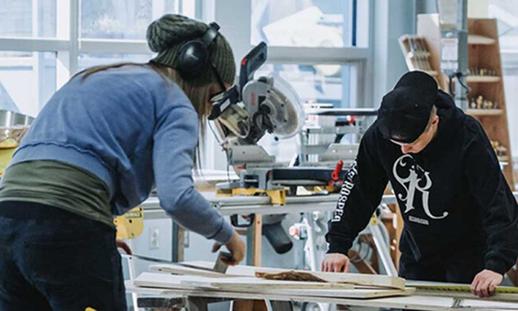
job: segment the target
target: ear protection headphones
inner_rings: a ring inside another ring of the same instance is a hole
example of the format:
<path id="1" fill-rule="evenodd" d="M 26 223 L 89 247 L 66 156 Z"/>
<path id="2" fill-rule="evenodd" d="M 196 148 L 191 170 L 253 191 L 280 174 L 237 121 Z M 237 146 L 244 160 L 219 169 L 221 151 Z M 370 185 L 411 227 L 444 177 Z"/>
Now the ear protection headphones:
<path id="1" fill-rule="evenodd" d="M 178 53 L 176 69 L 184 79 L 189 80 L 197 77 L 206 70 L 209 70 L 209 57 L 210 55 L 209 48 L 214 42 L 218 34 L 219 25 L 214 22 L 209 24 L 209 28 L 199 39 L 190 40 L 183 44 Z"/>

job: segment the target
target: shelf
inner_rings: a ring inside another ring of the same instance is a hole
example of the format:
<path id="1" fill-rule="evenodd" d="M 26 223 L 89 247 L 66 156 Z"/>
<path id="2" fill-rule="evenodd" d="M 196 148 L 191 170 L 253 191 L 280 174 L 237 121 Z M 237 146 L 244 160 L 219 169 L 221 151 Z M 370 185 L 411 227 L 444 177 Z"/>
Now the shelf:
<path id="1" fill-rule="evenodd" d="M 481 83 L 492 83 L 501 81 L 499 76 L 467 76 L 466 79 L 467 82 L 476 83 L 480 82 Z"/>
<path id="2" fill-rule="evenodd" d="M 499 162 L 503 163 L 505 166 L 508 162 L 509 164 L 509 156 L 497 156 Z"/>
<path id="3" fill-rule="evenodd" d="M 498 116 L 503 114 L 503 110 L 501 109 L 467 109 L 466 112 L 468 115 L 475 116 Z"/>
<path id="4" fill-rule="evenodd" d="M 423 70 L 423 69 L 412 66 L 408 66 L 409 70 L 412 71 L 420 71 L 428 74 L 429 75 L 434 76 L 434 77 L 438 76 L 438 72 L 433 70 Z"/>
<path id="5" fill-rule="evenodd" d="M 490 45 L 495 44 L 496 40 L 492 38 L 474 34 L 469 34 L 468 37 L 468 44 L 475 45 Z"/>
<path id="6" fill-rule="evenodd" d="M 434 76 L 434 77 L 438 76 L 438 72 L 436 71 L 423 70 L 418 68 L 414 68 L 414 70 L 421 71 L 428 74 L 429 75 Z"/>

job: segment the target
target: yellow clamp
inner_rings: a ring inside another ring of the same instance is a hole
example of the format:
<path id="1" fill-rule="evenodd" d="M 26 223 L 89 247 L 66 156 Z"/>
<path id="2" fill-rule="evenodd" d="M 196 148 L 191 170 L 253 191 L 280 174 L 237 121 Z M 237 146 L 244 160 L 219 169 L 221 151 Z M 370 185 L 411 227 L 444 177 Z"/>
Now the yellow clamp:
<path id="1" fill-rule="evenodd" d="M 132 239 L 142 234 L 144 225 L 143 208 L 141 207 L 137 207 L 132 209 L 124 214 L 115 218 L 114 223 L 116 227 L 116 239 L 121 239 L 125 240 Z"/>
<path id="2" fill-rule="evenodd" d="M 222 190 L 218 190 L 216 195 L 225 196 L 254 196 L 260 194 L 265 194 L 270 198 L 272 205 L 280 205 L 282 206 L 286 204 L 287 188 L 268 190 L 264 190 L 256 188 L 232 188 L 234 189 Z"/>

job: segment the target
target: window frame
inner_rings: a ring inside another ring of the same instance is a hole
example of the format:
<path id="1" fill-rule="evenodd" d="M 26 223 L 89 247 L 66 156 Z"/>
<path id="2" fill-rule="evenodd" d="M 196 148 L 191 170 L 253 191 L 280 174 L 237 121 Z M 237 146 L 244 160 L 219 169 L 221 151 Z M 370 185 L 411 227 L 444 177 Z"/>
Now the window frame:
<path id="1" fill-rule="evenodd" d="M 0 51 L 53 52 L 57 54 L 56 65 L 56 90 L 65 84 L 78 69 L 78 61 L 81 54 L 86 53 L 141 54 L 152 54 L 144 40 L 127 40 L 80 38 L 80 0 L 57 0 L 56 7 L 57 12 L 56 38 L 4 37 L 0 37 Z M 267 64 L 333 64 L 342 65 L 353 64 L 357 65 L 357 80 L 352 81 L 351 77 L 343 77 L 355 89 L 350 91 L 358 107 L 367 107 L 372 106 L 373 98 L 373 70 L 374 50 L 373 46 L 374 16 L 374 0 L 347 0 L 350 4 L 357 5 L 357 10 L 366 10 L 367 20 L 355 18 L 358 26 L 360 22 L 362 27 L 352 27 L 364 32 L 357 32 L 355 36 L 356 42 L 368 47 L 318 48 L 306 47 L 269 47 Z M 218 21 L 224 34 L 233 47 L 236 63 L 253 47 L 250 42 L 251 26 L 251 0 L 225 0 L 225 5 L 216 5 L 222 3 L 215 0 L 194 0 L 195 17 L 205 21 Z M 204 168 L 223 168 L 227 165 L 220 148 L 212 135 L 207 135 L 208 139 L 203 144 L 204 156 L 202 160 Z M 163 0 L 153 0 L 153 8 L 163 6 Z M 157 9 L 153 9 L 153 19 L 164 13 Z M 191 0 L 179 0 L 180 7 Z M 39 0 L 33 0 L 33 4 Z M 40 106 L 46 104 L 40 102 Z"/>
<path id="2" fill-rule="evenodd" d="M 56 38 L 14 37 L 0 37 L 0 51 L 52 52 L 56 53 L 57 57 L 56 85 L 57 89 L 67 82 L 71 76 L 77 72 L 79 56 L 84 53 L 143 54 L 147 54 L 152 55 L 145 40 L 123 40 L 80 38 L 80 0 L 57 0 L 56 5 L 56 17 L 58 15 L 56 29 Z M 202 0 L 194 0 L 196 18 L 201 15 L 200 9 Z M 164 0 L 153 0 L 153 8 L 159 7 L 163 7 Z M 188 4 L 190 0 L 179 0 L 179 7 L 193 6 Z M 157 18 L 164 13 L 157 9 L 153 9 L 153 18 Z M 33 0 L 33 7 L 38 0 Z"/>

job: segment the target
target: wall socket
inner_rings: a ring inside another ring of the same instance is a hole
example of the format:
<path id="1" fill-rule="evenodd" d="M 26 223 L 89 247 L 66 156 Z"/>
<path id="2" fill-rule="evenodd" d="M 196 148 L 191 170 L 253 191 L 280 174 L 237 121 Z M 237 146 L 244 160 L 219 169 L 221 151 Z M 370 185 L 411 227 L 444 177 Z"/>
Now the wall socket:
<path id="1" fill-rule="evenodd" d="M 149 236 L 149 248 L 150 250 L 159 249 L 160 247 L 160 233 L 159 228 L 155 227 L 151 227 L 150 229 Z"/>

